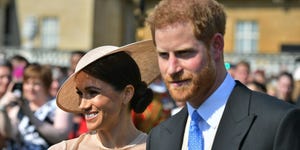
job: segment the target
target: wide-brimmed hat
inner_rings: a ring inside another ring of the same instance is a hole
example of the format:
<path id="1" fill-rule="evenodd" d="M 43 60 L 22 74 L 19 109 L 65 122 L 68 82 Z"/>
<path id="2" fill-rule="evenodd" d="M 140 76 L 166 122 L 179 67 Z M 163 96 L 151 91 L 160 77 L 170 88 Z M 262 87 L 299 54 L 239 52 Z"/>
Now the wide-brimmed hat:
<path id="1" fill-rule="evenodd" d="M 81 109 L 79 108 L 80 100 L 79 96 L 76 92 L 76 86 L 74 78 L 76 74 L 88 65 L 102 57 L 118 52 L 123 51 L 127 52 L 136 62 L 139 68 L 141 73 L 142 81 L 146 82 L 148 85 L 158 77 L 160 73 L 159 71 L 156 53 L 155 51 L 155 47 L 153 44 L 152 40 L 144 40 L 146 41 L 141 41 L 126 45 L 121 47 L 111 46 L 102 46 L 91 50 L 86 53 L 79 61 L 77 65 L 74 73 L 66 80 L 58 91 L 56 103 L 57 103 L 58 107 L 65 111 L 70 112 L 77 113 L 81 113 Z"/>

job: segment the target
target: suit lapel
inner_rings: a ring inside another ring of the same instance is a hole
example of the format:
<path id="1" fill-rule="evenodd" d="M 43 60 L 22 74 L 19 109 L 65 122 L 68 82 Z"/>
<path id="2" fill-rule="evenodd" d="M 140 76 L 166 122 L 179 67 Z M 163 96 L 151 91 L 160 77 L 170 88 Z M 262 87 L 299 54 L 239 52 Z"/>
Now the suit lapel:
<path id="1" fill-rule="evenodd" d="M 225 149 L 239 149 L 243 140 L 246 136 L 248 132 L 256 117 L 256 115 L 254 114 L 249 114 L 250 110 L 249 111 L 251 96 L 251 91 L 244 86 L 240 82 L 236 81 L 236 85 L 231 94 L 226 105 L 225 109 L 218 128 L 214 141 L 212 149 L 214 150 Z"/>
<path id="2" fill-rule="evenodd" d="M 167 121 L 162 124 L 161 129 L 160 138 L 164 140 L 164 145 L 162 149 L 179 150 L 181 149 L 182 145 L 183 138 L 185 127 L 186 122 L 188 114 L 187 109 L 185 106 L 182 110 L 172 117 Z M 158 140 L 160 140 L 159 138 Z"/>

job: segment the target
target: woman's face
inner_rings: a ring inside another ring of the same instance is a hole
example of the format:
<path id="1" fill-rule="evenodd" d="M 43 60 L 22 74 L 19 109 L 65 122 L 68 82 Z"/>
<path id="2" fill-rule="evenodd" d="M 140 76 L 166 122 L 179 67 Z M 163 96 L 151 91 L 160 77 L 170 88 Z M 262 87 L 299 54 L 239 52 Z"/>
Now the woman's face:
<path id="1" fill-rule="evenodd" d="M 108 130 L 118 124 L 118 122 L 121 118 L 124 113 L 125 109 L 127 109 L 127 105 L 124 105 L 123 100 L 122 92 L 117 91 L 109 84 L 103 81 L 93 77 L 82 71 L 80 71 L 75 78 L 76 88 L 77 88 L 77 92 L 81 100 L 79 108 L 83 110 L 85 117 L 88 130 Z"/>
<path id="2" fill-rule="evenodd" d="M 26 100 L 27 99 L 29 102 L 40 103 L 42 99 L 44 101 L 46 102 L 47 99 L 49 94 L 48 94 L 45 86 L 41 79 L 37 78 L 29 78 L 25 80 L 24 79 L 23 88 L 23 94 Z"/>
<path id="3" fill-rule="evenodd" d="M 293 91 L 292 81 L 288 76 L 284 75 L 282 76 L 278 79 L 277 93 L 278 97 L 279 98 L 283 100 L 287 100 L 290 99 Z"/>
<path id="4" fill-rule="evenodd" d="M 11 81 L 11 71 L 8 67 L 2 66 L 0 66 L 0 97 L 5 93 L 7 89 L 9 84 Z"/>

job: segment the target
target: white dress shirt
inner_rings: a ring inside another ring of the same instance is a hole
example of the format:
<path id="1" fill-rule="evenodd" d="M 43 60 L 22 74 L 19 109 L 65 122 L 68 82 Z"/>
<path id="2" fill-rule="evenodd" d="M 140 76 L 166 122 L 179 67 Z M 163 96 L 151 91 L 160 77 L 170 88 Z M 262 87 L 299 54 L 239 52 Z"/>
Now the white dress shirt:
<path id="1" fill-rule="evenodd" d="M 226 77 L 222 84 L 218 87 L 214 93 L 206 99 L 204 103 L 198 108 L 193 108 L 187 101 L 187 106 L 189 115 L 187 121 L 186 125 L 185 130 L 182 147 L 182 150 L 187 150 L 188 148 L 188 136 L 191 118 L 192 113 L 196 109 L 199 114 L 204 120 L 204 122 L 198 123 L 199 127 L 202 131 L 203 136 L 204 140 L 204 150 L 211 150 L 213 143 L 218 127 L 220 121 L 222 116 L 228 99 L 235 85 L 235 82 L 233 78 L 227 73 Z"/>

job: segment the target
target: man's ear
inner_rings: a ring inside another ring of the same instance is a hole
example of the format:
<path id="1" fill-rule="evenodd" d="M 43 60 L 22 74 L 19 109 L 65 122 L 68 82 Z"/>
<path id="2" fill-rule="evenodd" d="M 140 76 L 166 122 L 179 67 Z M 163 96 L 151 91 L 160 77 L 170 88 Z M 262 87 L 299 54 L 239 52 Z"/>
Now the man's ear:
<path id="1" fill-rule="evenodd" d="M 213 37 L 211 41 L 211 46 L 213 47 L 211 47 L 213 51 L 213 55 L 215 60 L 219 60 L 221 59 L 223 55 L 224 45 L 224 39 L 222 34 L 218 33 L 216 33 Z"/>
<path id="2" fill-rule="evenodd" d="M 133 86 L 134 85 L 127 85 L 124 89 L 122 93 L 123 102 L 124 104 L 128 104 L 130 102 L 134 95 L 135 90 Z"/>

